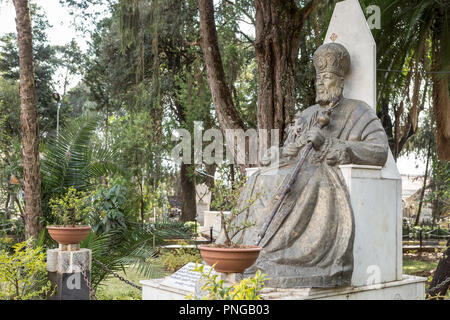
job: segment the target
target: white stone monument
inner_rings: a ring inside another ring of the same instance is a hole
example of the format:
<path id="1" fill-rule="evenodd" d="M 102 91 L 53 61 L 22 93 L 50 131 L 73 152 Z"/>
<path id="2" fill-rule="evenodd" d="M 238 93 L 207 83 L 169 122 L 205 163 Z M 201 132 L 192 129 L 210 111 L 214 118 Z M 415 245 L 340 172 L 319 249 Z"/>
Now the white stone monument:
<path id="1" fill-rule="evenodd" d="M 141 280 L 142 288 L 142 300 L 184 300 L 187 296 L 195 293 L 199 286 L 199 281 L 201 278 L 201 273 L 194 271 L 196 264 L 192 262 L 190 262 L 171 275 L 165 278 L 148 280 Z M 205 265 L 204 269 L 205 273 L 210 271 L 210 267 Z M 212 270 L 210 274 L 214 275 L 216 271 Z"/>
<path id="2" fill-rule="evenodd" d="M 401 199 L 402 189 L 401 178 L 390 150 L 385 167 L 361 165 L 345 165 L 339 166 L 348 187 L 355 220 L 355 235 L 353 248 L 354 266 L 350 287 L 319 289 L 310 288 L 294 289 L 264 288 L 263 299 L 345 299 L 349 300 L 374 299 L 424 299 L 426 278 L 402 275 L 402 222 Z M 325 42 L 336 42 L 344 45 L 350 54 L 351 68 L 344 87 L 344 97 L 361 100 L 376 109 L 376 45 L 358 0 L 347 0 L 337 3 L 328 29 Z M 251 175 L 257 169 L 253 168 L 246 174 Z"/>
<path id="3" fill-rule="evenodd" d="M 206 185 L 206 184 L 203 183 L 201 184 L 196 185 L 196 199 L 197 217 L 197 221 L 201 226 L 204 225 L 204 213 L 205 211 L 209 211 L 210 207 L 211 197 L 211 193 L 209 189 Z"/>
<path id="4" fill-rule="evenodd" d="M 402 188 L 400 175 L 390 150 L 385 167 L 358 165 L 341 165 L 340 168 L 348 187 L 355 218 L 355 233 L 353 253 L 354 259 L 354 268 L 350 287 L 327 289 L 266 289 L 265 299 L 424 299 L 426 278 L 402 275 L 402 217 L 401 202 Z M 376 109 L 376 45 L 358 0 L 345 0 L 337 3 L 331 19 L 324 43 L 335 42 L 344 45 L 350 54 L 351 68 L 345 79 L 343 95 L 347 98 L 361 100 Z"/>

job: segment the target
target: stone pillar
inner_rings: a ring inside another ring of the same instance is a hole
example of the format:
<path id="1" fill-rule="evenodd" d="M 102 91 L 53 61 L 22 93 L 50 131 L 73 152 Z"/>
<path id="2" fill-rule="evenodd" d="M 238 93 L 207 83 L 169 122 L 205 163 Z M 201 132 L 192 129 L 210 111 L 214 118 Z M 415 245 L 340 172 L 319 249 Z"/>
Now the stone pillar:
<path id="1" fill-rule="evenodd" d="M 47 299 L 52 300 L 89 300 L 89 289 L 82 272 L 83 269 L 90 284 L 90 275 L 91 269 L 92 253 L 90 249 L 80 248 L 79 244 L 63 245 L 59 244 L 59 248 L 47 250 L 47 268 L 49 279 L 52 282 L 53 294 Z"/>
<path id="2" fill-rule="evenodd" d="M 373 285 L 402 280 L 402 243 L 401 178 L 399 174 L 377 166 L 357 165 L 340 165 L 341 172 L 348 188 L 353 209 L 355 222 L 355 235 L 353 247 L 354 267 L 351 285 L 356 286 Z"/>

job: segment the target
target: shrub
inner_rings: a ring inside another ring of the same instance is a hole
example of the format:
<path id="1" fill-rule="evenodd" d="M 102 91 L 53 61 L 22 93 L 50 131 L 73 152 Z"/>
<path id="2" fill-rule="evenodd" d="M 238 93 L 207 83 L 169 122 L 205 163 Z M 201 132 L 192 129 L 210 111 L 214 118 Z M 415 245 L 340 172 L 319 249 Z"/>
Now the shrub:
<path id="1" fill-rule="evenodd" d="M 41 247 L 32 248 L 32 239 L 13 245 L 13 253 L 11 254 L 4 250 L 0 251 L 0 299 L 21 300 L 37 299 L 46 295 L 51 290 L 51 284 L 47 277 L 45 258 L 45 253 Z"/>
<path id="2" fill-rule="evenodd" d="M 13 239 L 10 237 L 6 235 L 0 235 L 0 251 L 5 251 L 9 252 L 12 247 L 13 243 Z"/>
<path id="3" fill-rule="evenodd" d="M 52 198 L 49 203 L 52 211 L 51 212 L 53 216 L 57 222 L 57 224 L 66 226 L 70 225 L 74 226 L 78 223 L 82 222 L 85 218 L 90 210 L 90 208 L 88 205 L 88 199 L 85 193 L 77 191 L 74 187 L 69 187 L 66 192 L 62 197 Z"/>
<path id="4" fill-rule="evenodd" d="M 93 231 L 97 233 L 102 233 L 121 228 L 126 228 L 126 215 L 127 189 L 120 179 L 114 179 L 109 187 L 101 185 L 92 193 L 92 204 L 94 210 L 90 220 Z"/>
<path id="5" fill-rule="evenodd" d="M 219 300 L 263 300 L 260 293 L 264 286 L 264 282 L 268 279 L 266 274 L 262 274 L 259 269 L 253 278 L 246 278 L 228 287 L 223 284 L 225 284 L 224 280 L 220 280 L 218 274 L 210 274 L 214 267 L 214 266 L 207 272 L 204 271 L 204 265 L 200 265 L 195 267 L 194 271 L 201 272 L 202 274 L 201 278 L 205 281 L 200 290 L 201 292 L 199 297 L 193 294 L 186 297 L 188 299 Z"/>
<path id="6" fill-rule="evenodd" d="M 197 222 L 193 221 L 188 221 L 184 223 L 184 227 L 193 235 L 197 235 L 195 234 L 198 233 L 200 226 L 201 225 Z"/>
<path id="7" fill-rule="evenodd" d="M 166 270 L 170 272 L 174 272 L 176 271 L 186 264 L 190 262 L 194 262 L 201 263 L 202 259 L 198 249 L 194 248 L 178 248 L 180 249 L 168 250 L 161 253 L 159 259 L 163 264 Z"/>

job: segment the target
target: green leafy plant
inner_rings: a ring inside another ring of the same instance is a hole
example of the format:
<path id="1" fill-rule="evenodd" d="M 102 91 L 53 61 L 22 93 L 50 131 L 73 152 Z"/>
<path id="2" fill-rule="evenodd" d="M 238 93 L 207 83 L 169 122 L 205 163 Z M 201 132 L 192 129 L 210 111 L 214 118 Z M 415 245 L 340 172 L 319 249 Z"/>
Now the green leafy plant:
<path id="1" fill-rule="evenodd" d="M 122 228 L 126 228 L 126 219 L 125 215 L 127 198 L 127 189 L 120 179 L 116 179 L 108 186 L 100 185 L 93 193 L 91 197 L 93 210 L 91 217 L 91 224 L 94 232 L 98 233 L 107 232 L 114 229 L 122 227 Z"/>
<path id="2" fill-rule="evenodd" d="M 6 235 L 0 235 L 0 250 L 8 251 L 12 248 L 13 244 L 13 239 L 5 234 Z"/>
<path id="3" fill-rule="evenodd" d="M 163 264 L 167 271 L 172 272 L 176 271 L 187 263 L 191 262 L 202 263 L 202 258 L 197 248 L 178 248 L 173 250 L 166 250 L 160 253 L 159 259 Z"/>
<path id="4" fill-rule="evenodd" d="M 0 299 L 20 300 L 37 299 L 49 293 L 51 289 L 51 284 L 47 277 L 45 258 L 45 253 L 41 246 L 33 248 L 31 238 L 30 240 L 18 243 L 13 246 L 13 254 L 4 250 L 0 251 Z"/>
<path id="5" fill-rule="evenodd" d="M 195 265 L 194 271 L 202 273 L 201 278 L 204 282 L 200 289 L 200 297 L 193 294 L 187 296 L 186 299 L 219 300 L 262 300 L 261 291 L 264 287 L 265 281 L 269 279 L 266 274 L 262 274 L 258 269 L 253 278 L 246 278 L 230 286 L 225 286 L 225 281 L 221 279 L 218 274 L 212 274 L 213 266 L 207 273 L 204 269 L 204 265 Z"/>
<path id="6" fill-rule="evenodd" d="M 67 188 L 72 187 L 77 190 L 85 192 L 93 190 L 99 179 L 108 175 L 117 173 L 121 173 L 121 168 L 112 161 L 116 158 L 111 148 L 104 148 L 95 143 L 96 131 L 101 118 L 97 115 L 88 114 L 77 118 L 61 128 L 58 136 L 51 139 L 43 147 L 43 158 L 41 162 L 42 190 L 42 205 L 46 224 L 53 224 L 50 205 L 49 206 L 50 199 L 60 197 L 67 191 Z"/>
<path id="7" fill-rule="evenodd" d="M 184 223 L 184 226 L 189 230 L 192 235 L 196 235 L 198 232 L 200 228 L 200 224 L 198 222 L 192 221 L 188 221 Z"/>
<path id="8" fill-rule="evenodd" d="M 255 225 L 255 222 L 247 220 L 246 219 L 238 223 L 237 218 L 251 207 L 256 200 L 260 198 L 261 194 L 257 194 L 244 202 L 240 200 L 240 195 L 245 183 L 245 179 L 242 179 L 234 183 L 232 187 L 228 187 L 220 180 L 217 181 L 215 186 L 212 191 L 215 196 L 212 206 L 219 210 L 221 217 L 222 230 L 225 236 L 224 246 L 230 248 L 239 246 L 238 244 L 234 243 L 232 239 L 240 232 Z M 230 212 L 230 215 L 225 214 L 226 210 Z"/>
<path id="9" fill-rule="evenodd" d="M 52 214 L 56 220 L 58 224 L 65 226 L 74 226 L 82 221 L 87 215 L 91 209 L 88 202 L 88 199 L 85 193 L 78 191 L 73 187 L 69 187 L 66 192 L 62 197 L 54 198 L 50 199 L 50 206 L 52 210 Z"/>

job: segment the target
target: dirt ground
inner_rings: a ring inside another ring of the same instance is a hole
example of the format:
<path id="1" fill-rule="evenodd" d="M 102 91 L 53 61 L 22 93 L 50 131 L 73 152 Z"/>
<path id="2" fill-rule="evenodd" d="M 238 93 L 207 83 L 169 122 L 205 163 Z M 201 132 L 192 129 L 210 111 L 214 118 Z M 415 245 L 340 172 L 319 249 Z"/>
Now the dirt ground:
<path id="1" fill-rule="evenodd" d="M 408 252 L 403 254 L 403 257 L 406 258 L 413 260 L 426 261 L 433 261 L 437 262 L 442 258 L 443 254 L 442 252 Z"/>
<path id="2" fill-rule="evenodd" d="M 403 254 L 403 258 L 405 259 L 417 261 L 428 262 L 432 263 L 436 265 L 439 261 L 442 258 L 443 254 L 442 252 L 408 252 Z M 434 272 L 435 272 L 435 268 L 432 268 L 428 270 L 419 270 L 410 274 L 424 277 L 428 277 L 433 276 Z"/>

